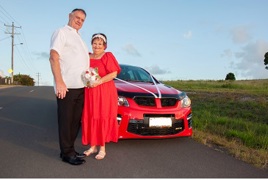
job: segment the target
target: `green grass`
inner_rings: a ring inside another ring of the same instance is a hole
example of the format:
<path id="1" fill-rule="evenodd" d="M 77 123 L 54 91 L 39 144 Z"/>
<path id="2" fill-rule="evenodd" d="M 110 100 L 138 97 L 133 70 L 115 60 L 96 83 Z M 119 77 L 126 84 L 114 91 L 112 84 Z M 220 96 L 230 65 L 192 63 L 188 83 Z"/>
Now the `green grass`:
<path id="1" fill-rule="evenodd" d="M 264 79 L 266 80 L 251 80 L 231 81 L 227 81 L 219 80 L 215 81 L 209 80 L 201 80 L 193 81 L 195 80 L 184 81 L 180 80 L 176 81 L 162 81 L 166 84 L 170 85 L 175 88 L 186 91 L 192 90 L 197 91 L 195 90 L 203 91 L 222 92 L 227 91 L 232 92 L 237 91 L 244 92 L 244 91 L 253 93 L 254 94 L 264 94 L 268 95 L 268 79 Z"/>
<path id="2" fill-rule="evenodd" d="M 268 148 L 268 79 L 266 80 L 255 80 L 233 81 L 165 81 L 164 83 L 186 92 L 192 101 L 193 121 L 193 130 L 215 136 L 224 140 L 230 141 L 234 141 L 242 146 L 251 150 L 255 150 L 261 152 L 267 152 Z M 261 160 L 255 160 L 260 162 L 259 166 L 267 168 L 268 158 Z M 264 157 L 268 154 L 266 153 Z"/>

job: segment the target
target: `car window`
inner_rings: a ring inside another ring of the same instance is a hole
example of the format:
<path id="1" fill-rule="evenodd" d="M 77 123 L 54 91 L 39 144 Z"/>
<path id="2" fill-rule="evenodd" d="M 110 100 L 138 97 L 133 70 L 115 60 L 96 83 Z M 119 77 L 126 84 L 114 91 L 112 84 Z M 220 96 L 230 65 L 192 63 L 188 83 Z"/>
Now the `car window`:
<path id="1" fill-rule="evenodd" d="M 149 74 L 145 71 L 141 69 L 136 69 L 134 72 L 134 73 L 136 76 L 136 80 L 146 82 L 151 82 L 151 78 Z"/>
<path id="2" fill-rule="evenodd" d="M 123 65 L 125 66 L 121 66 L 121 71 L 117 78 L 128 81 L 132 81 L 149 82 L 153 82 L 149 73 L 143 69 L 139 67 L 131 66 L 127 66 Z"/>

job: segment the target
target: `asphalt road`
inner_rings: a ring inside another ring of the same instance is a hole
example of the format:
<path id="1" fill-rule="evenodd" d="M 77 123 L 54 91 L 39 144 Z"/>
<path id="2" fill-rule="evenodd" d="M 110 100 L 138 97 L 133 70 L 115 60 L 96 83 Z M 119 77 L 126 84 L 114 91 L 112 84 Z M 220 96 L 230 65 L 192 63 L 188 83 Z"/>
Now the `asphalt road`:
<path id="1" fill-rule="evenodd" d="M 268 172 L 257 168 L 244 162 L 238 160 L 227 154 L 205 146 L 195 141 L 191 138 L 179 138 L 159 140 L 121 140 L 117 143 L 109 143 L 107 146 L 107 154 L 104 160 L 99 161 L 94 159 L 94 156 L 87 157 L 85 164 L 78 166 L 73 166 L 63 162 L 59 157 L 59 151 L 57 130 L 56 107 L 56 103 L 52 87 L 13 87 L 9 88 L 0 88 L 0 178 L 268 178 Z M 81 152 L 87 148 L 81 144 L 81 135 L 78 136 L 76 143 L 77 151 Z"/>

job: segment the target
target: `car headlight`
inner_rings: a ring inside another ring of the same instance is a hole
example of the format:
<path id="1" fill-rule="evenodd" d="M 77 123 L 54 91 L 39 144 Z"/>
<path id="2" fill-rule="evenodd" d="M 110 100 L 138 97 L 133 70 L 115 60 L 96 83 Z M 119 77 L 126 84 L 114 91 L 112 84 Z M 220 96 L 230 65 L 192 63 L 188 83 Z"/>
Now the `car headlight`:
<path id="1" fill-rule="evenodd" d="M 189 97 L 187 96 L 185 96 L 181 101 L 181 107 L 186 108 L 191 106 L 191 101 Z"/>
<path id="2" fill-rule="evenodd" d="M 120 106 L 124 106 L 129 107 L 129 104 L 126 98 L 122 96 L 118 96 L 118 105 Z"/>

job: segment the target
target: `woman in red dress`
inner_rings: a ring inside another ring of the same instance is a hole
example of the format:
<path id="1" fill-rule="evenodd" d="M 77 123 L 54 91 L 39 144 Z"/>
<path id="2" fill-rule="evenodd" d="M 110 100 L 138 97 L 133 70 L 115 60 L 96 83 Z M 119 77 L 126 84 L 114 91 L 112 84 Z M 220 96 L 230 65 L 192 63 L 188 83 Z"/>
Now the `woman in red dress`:
<path id="1" fill-rule="evenodd" d="M 107 47 L 107 39 L 105 35 L 101 33 L 93 34 L 91 41 L 92 48 L 93 52 L 90 56 L 90 67 L 94 68 L 98 68 L 98 73 L 101 78 L 96 81 L 85 88 L 85 97 L 83 114 L 82 119 L 82 145 L 90 145 L 90 148 L 83 153 L 87 156 L 94 153 L 98 153 L 95 158 L 99 160 L 104 158 L 106 154 L 105 143 L 112 142 L 118 142 L 118 127 L 117 120 L 118 98 L 117 90 L 114 83 L 113 79 L 119 74 L 121 70 L 119 65 L 114 55 L 110 52 L 104 52 Z M 98 151 L 98 145 L 99 147 L 99 153 Z"/>

